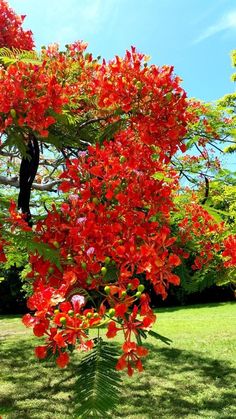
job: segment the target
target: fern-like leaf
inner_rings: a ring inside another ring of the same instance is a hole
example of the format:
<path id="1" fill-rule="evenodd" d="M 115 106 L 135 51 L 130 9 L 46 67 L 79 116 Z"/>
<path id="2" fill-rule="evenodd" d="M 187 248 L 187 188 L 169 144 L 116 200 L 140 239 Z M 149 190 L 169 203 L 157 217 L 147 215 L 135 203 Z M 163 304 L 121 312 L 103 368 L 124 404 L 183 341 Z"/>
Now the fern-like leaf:
<path id="1" fill-rule="evenodd" d="M 14 64 L 19 61 L 27 64 L 31 64 L 38 65 L 41 63 L 41 59 L 38 53 L 34 51 L 28 51 L 16 49 L 11 49 L 4 47 L 5 48 L 0 48 L 0 61 L 3 65 L 7 66 L 13 64 Z"/>
<path id="2" fill-rule="evenodd" d="M 106 418 L 119 401 L 119 397 L 121 381 L 119 374 L 115 369 L 115 365 L 117 361 L 118 352 L 115 346 L 108 343 L 99 338 L 96 343 L 94 349 L 87 354 L 80 364 L 78 372 L 79 375 L 76 384 L 76 389 L 77 393 L 75 397 L 76 408 L 75 409 L 76 418 L 86 419 L 91 418 Z"/>
<path id="3" fill-rule="evenodd" d="M 161 341 L 167 345 L 170 345 L 172 342 L 172 340 L 167 337 L 166 337 L 155 332 L 151 330 L 148 333 L 148 334 L 156 339 Z"/>
<path id="4" fill-rule="evenodd" d="M 25 251 L 31 254 L 37 252 L 41 256 L 42 256 L 44 260 L 47 260 L 56 265 L 58 269 L 61 269 L 59 250 L 51 248 L 48 244 L 41 242 L 36 242 L 32 232 L 22 232 L 19 234 L 9 232 L 7 237 L 10 246 L 6 247 L 7 250 L 8 247 L 12 248 L 12 253 L 19 251 L 21 248 L 21 253 Z"/>

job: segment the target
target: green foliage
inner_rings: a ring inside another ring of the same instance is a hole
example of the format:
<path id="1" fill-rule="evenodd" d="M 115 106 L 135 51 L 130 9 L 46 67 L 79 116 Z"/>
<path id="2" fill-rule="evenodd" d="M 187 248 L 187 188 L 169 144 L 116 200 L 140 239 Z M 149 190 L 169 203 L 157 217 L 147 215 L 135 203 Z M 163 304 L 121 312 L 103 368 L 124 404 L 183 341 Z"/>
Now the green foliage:
<path id="1" fill-rule="evenodd" d="M 212 211 L 218 214 L 225 223 L 230 226 L 231 232 L 236 232 L 236 185 L 224 185 L 220 182 L 216 181 L 211 183 L 209 206 Z M 206 209 L 208 210 L 208 206 Z"/>
<path id="2" fill-rule="evenodd" d="M 119 119 L 119 120 L 112 123 L 106 126 L 103 131 L 100 135 L 98 141 L 102 144 L 104 140 L 108 140 L 106 141 L 112 140 L 112 139 L 116 133 L 116 132 L 120 131 L 125 124 L 125 119 Z"/>
<path id="3" fill-rule="evenodd" d="M 217 265 L 215 261 L 209 265 L 201 267 L 201 270 L 193 271 L 192 272 L 191 267 L 183 262 L 180 266 L 176 268 L 176 272 L 179 276 L 181 280 L 180 284 L 182 290 L 187 294 L 199 293 L 208 288 L 214 285 L 220 285 L 220 279 L 224 274 L 225 282 L 221 285 L 229 284 L 231 276 L 228 276 L 228 270 L 223 270 L 219 271 L 216 269 Z M 177 293 L 179 290 L 176 290 Z"/>
<path id="4" fill-rule="evenodd" d="M 221 286 L 227 285 L 230 284 L 236 287 L 236 270 L 233 266 L 233 268 L 228 268 L 226 271 L 226 268 L 223 272 L 223 269 L 218 276 L 216 281 L 216 285 Z"/>
<path id="5" fill-rule="evenodd" d="M 231 53 L 231 58 L 232 66 L 235 67 L 236 67 L 236 50 L 233 50 Z M 234 83 L 236 80 L 236 73 L 233 73 L 231 77 L 231 79 Z"/>
<path id="6" fill-rule="evenodd" d="M 98 121 L 89 114 L 83 116 L 83 119 L 79 116 L 75 114 L 71 113 L 71 109 L 67 110 L 64 110 L 62 114 L 50 113 L 56 119 L 56 123 L 49 127 L 49 133 L 48 137 L 44 139 L 44 142 L 51 144 L 60 150 L 62 146 L 76 149 L 76 151 L 86 149 L 89 144 L 94 144 L 101 130 L 101 128 Z M 84 118 L 87 116 L 87 119 Z"/>
<path id="7" fill-rule="evenodd" d="M 13 127 L 15 128 L 11 129 L 13 128 L 8 128 L 7 131 L 7 138 L 4 144 L 5 148 L 7 146 L 9 146 L 10 150 L 12 148 L 14 148 L 18 149 L 22 157 L 27 157 L 27 148 L 22 135 L 21 129 Z"/>
<path id="8" fill-rule="evenodd" d="M 119 399 L 120 388 L 121 380 L 118 372 L 114 368 L 117 361 L 116 357 L 118 354 L 115 346 L 105 342 L 99 337 L 93 350 L 88 352 L 80 364 L 77 372 L 78 376 L 76 383 L 76 394 L 75 398 L 76 404 L 76 417 L 84 418 L 97 417 L 106 418 L 109 411 L 113 410 Z"/>
<path id="9" fill-rule="evenodd" d="M 212 260 L 210 260 L 198 270 L 192 268 L 193 263 L 200 250 L 198 242 L 198 237 L 192 237 L 184 246 L 184 250 L 190 254 L 189 260 L 182 260 L 182 264 L 175 269 L 175 273 L 181 278 L 180 287 L 174 291 L 176 295 L 181 294 L 190 295 L 188 294 L 200 293 L 206 289 L 214 285 L 234 285 L 236 276 L 236 268 L 229 269 L 223 267 L 221 252 L 215 254 Z M 236 232 L 236 185 L 231 185 L 223 184 L 219 180 L 210 182 L 209 195 L 206 202 L 203 207 L 214 219 L 218 223 L 224 222 L 226 227 L 226 232 L 222 234 L 220 241 L 222 241 L 227 234 Z M 172 234 L 178 237 L 178 223 L 185 215 L 185 205 L 189 203 L 191 199 L 191 192 L 185 192 L 176 197 L 175 202 L 178 209 L 173 215 L 172 220 Z M 203 184 L 196 193 L 199 197 L 199 203 L 204 193 Z M 228 175 L 228 171 L 225 171 L 225 175 Z M 217 239 L 212 236 L 211 240 Z M 220 242 L 218 237 L 217 242 Z"/>
<path id="10" fill-rule="evenodd" d="M 13 48 L 11 49 L 4 47 L 0 49 L 0 61 L 3 65 L 7 66 L 13 64 L 14 64 L 19 61 L 28 64 L 40 65 L 41 61 L 39 54 L 35 51 L 29 51 L 21 50 Z"/>
<path id="11" fill-rule="evenodd" d="M 15 232 L 14 234 L 9 231 L 7 235 L 7 240 L 9 244 L 6 247 L 6 252 L 7 258 L 6 267 L 14 266 L 15 265 L 20 267 L 25 266 L 27 258 L 25 254 L 33 254 L 36 252 L 43 257 L 44 260 L 48 260 L 55 265 L 60 269 L 60 264 L 59 251 L 50 247 L 48 244 L 40 242 L 34 240 L 33 232 L 21 232 L 19 233 Z"/>
<path id="12" fill-rule="evenodd" d="M 224 153 L 232 154 L 236 152 L 236 144 L 232 144 L 229 146 L 225 147 L 223 151 L 224 151 Z"/>
<path id="13" fill-rule="evenodd" d="M 172 179 L 166 176 L 167 175 L 162 172 L 157 172 L 152 175 L 152 176 L 155 180 L 162 181 L 167 183 L 171 183 L 172 181 Z"/>
<path id="14" fill-rule="evenodd" d="M 172 342 L 172 340 L 162 335 L 161 335 L 153 330 L 145 331 L 141 329 L 137 330 L 136 340 L 139 346 L 143 344 L 142 339 L 147 339 L 149 335 L 150 336 L 155 339 L 158 340 L 167 345 L 170 345 Z"/>
<path id="15" fill-rule="evenodd" d="M 153 330 L 150 330 L 148 333 L 149 335 L 162 342 L 166 344 L 166 345 L 170 345 L 172 342 L 172 340 L 166 337 L 161 335 Z"/>

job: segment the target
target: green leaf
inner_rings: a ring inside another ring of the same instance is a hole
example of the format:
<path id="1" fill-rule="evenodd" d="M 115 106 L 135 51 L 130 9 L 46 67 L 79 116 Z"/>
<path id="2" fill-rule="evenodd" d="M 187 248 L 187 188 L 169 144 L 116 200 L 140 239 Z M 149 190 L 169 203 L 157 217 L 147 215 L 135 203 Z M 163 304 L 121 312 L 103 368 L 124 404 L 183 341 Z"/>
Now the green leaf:
<path id="1" fill-rule="evenodd" d="M 233 145 L 228 146 L 223 149 L 224 153 L 227 153 L 232 154 L 236 152 L 236 144 L 231 144 Z"/>
<path id="2" fill-rule="evenodd" d="M 149 333 L 148 334 L 156 339 L 160 340 L 164 343 L 168 345 L 170 345 L 172 341 L 172 340 L 157 333 L 151 330 L 147 332 Z"/>
<path id="3" fill-rule="evenodd" d="M 41 59 L 39 55 L 36 51 L 28 51 L 16 49 L 11 49 L 4 47 L 5 48 L 0 48 L 0 61 L 3 65 L 7 66 L 13 64 L 17 62 L 22 62 L 28 64 L 39 65 L 42 63 Z"/>
<path id="4" fill-rule="evenodd" d="M 104 282 L 113 282 L 117 281 L 118 276 L 119 272 L 116 266 L 111 264 L 107 266 L 107 270 L 106 273 L 103 278 Z"/>
<path id="5" fill-rule="evenodd" d="M 10 252 L 17 258 L 18 257 L 22 258 L 22 252 L 26 251 L 31 254 L 36 252 L 46 260 L 48 260 L 52 263 L 56 265 L 58 269 L 61 269 L 59 251 L 50 247 L 48 244 L 41 242 L 37 242 L 34 240 L 34 236 L 33 232 L 21 232 L 18 234 L 13 234 L 8 231 L 8 242 L 10 242 L 9 247 L 14 249 Z"/>
<path id="6" fill-rule="evenodd" d="M 75 411 L 76 417 L 87 419 L 91 417 L 106 418 L 119 401 L 121 381 L 119 373 L 115 369 L 118 353 L 116 346 L 110 344 L 99 338 L 93 350 L 89 351 L 80 364 L 77 372 L 78 376 L 76 383 L 75 405 L 76 405 Z"/>
<path id="7" fill-rule="evenodd" d="M 223 221 L 223 217 L 222 219 L 221 215 L 225 215 L 228 216 L 229 214 L 223 211 L 217 210 L 205 204 L 203 206 L 206 211 L 218 222 L 219 222 L 219 223 Z"/>
<path id="8" fill-rule="evenodd" d="M 167 183 L 171 183 L 172 181 L 172 179 L 167 177 L 163 172 L 157 172 L 153 174 L 152 177 L 156 180 L 161 181 L 165 181 Z"/>
<path id="9" fill-rule="evenodd" d="M 104 140 L 110 140 L 114 137 L 115 133 L 121 129 L 122 123 L 125 121 L 119 120 L 115 122 L 111 124 L 110 124 L 105 128 L 103 132 L 99 137 L 99 143 L 103 143 Z"/>
<path id="10" fill-rule="evenodd" d="M 27 157 L 27 147 L 25 143 L 21 134 L 21 133 L 18 132 L 13 130 L 7 133 L 7 138 L 4 144 L 6 146 L 15 147 L 19 150 L 20 154 L 24 157 Z"/>

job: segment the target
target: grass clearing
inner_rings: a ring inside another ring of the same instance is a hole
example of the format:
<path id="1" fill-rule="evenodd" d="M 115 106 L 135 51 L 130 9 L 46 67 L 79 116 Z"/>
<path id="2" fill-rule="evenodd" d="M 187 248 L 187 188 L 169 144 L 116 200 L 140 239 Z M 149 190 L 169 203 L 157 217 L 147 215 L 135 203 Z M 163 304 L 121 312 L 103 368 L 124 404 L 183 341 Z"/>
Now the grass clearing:
<path id="1" fill-rule="evenodd" d="M 130 378 L 123 374 L 124 380 L 120 404 L 112 414 L 111 418 L 142 419 L 169 419 L 180 418 L 197 419 L 201 418 L 236 419 L 235 395 L 236 391 L 236 303 L 215 304 L 156 310 L 158 318 L 154 330 L 173 340 L 170 347 L 150 337 L 147 344 L 150 353 L 145 362 L 145 371 Z M 19 316 L 0 316 L 0 355 L 1 359 L 0 380 L 0 415 L 5 419 L 73 419 L 73 385 L 80 356 L 74 356 L 73 361 L 67 369 L 61 370 L 49 363 L 38 362 L 33 355 L 33 348 L 40 341 L 32 336 L 32 331 L 22 325 Z"/>

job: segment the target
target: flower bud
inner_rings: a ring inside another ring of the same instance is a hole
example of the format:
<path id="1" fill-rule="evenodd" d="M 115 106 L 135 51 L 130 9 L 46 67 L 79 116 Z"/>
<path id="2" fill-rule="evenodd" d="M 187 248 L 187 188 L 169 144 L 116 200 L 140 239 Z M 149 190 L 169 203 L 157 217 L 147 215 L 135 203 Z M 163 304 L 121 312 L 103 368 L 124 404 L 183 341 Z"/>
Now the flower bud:
<path id="1" fill-rule="evenodd" d="M 140 284 L 138 287 L 138 291 L 142 293 L 143 292 L 145 288 L 144 285 Z"/>
<path id="2" fill-rule="evenodd" d="M 115 313 L 115 309 L 114 308 L 110 308 L 108 312 L 109 316 L 112 317 L 113 317 Z"/>
<path id="3" fill-rule="evenodd" d="M 104 289 L 105 292 L 108 296 L 110 293 L 110 287 L 109 286 L 105 286 Z"/>
<path id="4" fill-rule="evenodd" d="M 99 203 L 99 199 L 97 197 L 93 197 L 92 202 L 96 205 L 100 204 Z"/>
<path id="5" fill-rule="evenodd" d="M 67 321 L 65 317 L 61 317 L 60 319 L 60 323 L 63 325 L 66 325 L 66 321 Z"/>
<path id="6" fill-rule="evenodd" d="M 10 111 L 10 114 L 12 118 L 16 118 L 16 113 L 15 109 L 12 108 Z"/>
<path id="7" fill-rule="evenodd" d="M 58 241 L 53 241 L 53 244 L 55 248 L 59 249 L 60 245 Z"/>
<path id="8" fill-rule="evenodd" d="M 82 269 L 84 269 L 84 271 L 87 267 L 87 266 L 86 262 L 82 261 L 81 264 Z"/>
<path id="9" fill-rule="evenodd" d="M 107 256 L 105 259 L 104 263 L 106 264 L 104 265 L 108 265 L 110 263 L 111 259 L 111 258 Z"/>
<path id="10" fill-rule="evenodd" d="M 107 268 L 106 267 L 102 267 L 101 269 L 101 273 L 104 277 L 105 276 L 107 272 Z"/>

